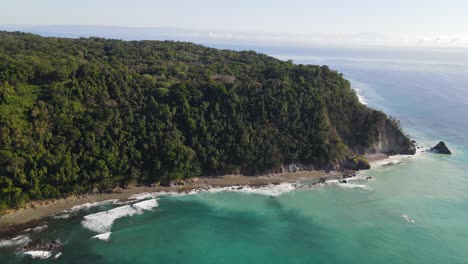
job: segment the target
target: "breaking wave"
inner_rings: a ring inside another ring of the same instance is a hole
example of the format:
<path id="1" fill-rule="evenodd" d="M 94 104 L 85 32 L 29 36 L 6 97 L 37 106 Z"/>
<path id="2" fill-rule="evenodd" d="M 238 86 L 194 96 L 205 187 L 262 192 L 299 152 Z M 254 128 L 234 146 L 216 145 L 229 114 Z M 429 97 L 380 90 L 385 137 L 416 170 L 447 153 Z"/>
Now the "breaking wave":
<path id="1" fill-rule="evenodd" d="M 149 211 L 153 208 L 158 206 L 158 203 L 156 199 L 150 199 L 130 205 L 126 205 L 111 209 L 106 211 L 88 215 L 84 216 L 84 218 L 81 222 L 82 226 L 90 230 L 101 234 L 110 232 L 110 230 L 115 220 L 121 218 L 141 214 L 145 211 Z"/>
<path id="2" fill-rule="evenodd" d="M 291 192 L 296 190 L 296 184 L 292 183 L 280 183 L 282 184 L 273 185 L 273 184 L 265 186 L 260 187 L 242 186 L 233 186 L 227 187 L 211 188 L 205 191 L 213 193 L 222 192 L 240 192 L 244 193 L 257 194 L 271 196 L 279 196 L 285 193 Z"/>
<path id="3" fill-rule="evenodd" d="M 116 199 L 111 199 L 109 200 L 101 201 L 99 202 L 87 203 L 75 206 L 68 210 L 66 210 L 52 216 L 52 218 L 57 219 L 66 219 L 70 217 L 77 212 L 99 206 L 103 205 L 114 204 L 118 204 L 120 200 Z"/>
<path id="4" fill-rule="evenodd" d="M 326 185 L 330 185 L 337 186 L 344 188 L 348 188 L 352 189 L 356 188 L 369 191 L 373 190 L 372 188 L 364 184 L 351 183 L 349 182 L 345 183 L 341 182 L 338 180 L 328 180 L 330 181 L 326 181 Z M 345 179 L 348 181 L 351 179 L 352 181 L 353 179 L 354 178 Z M 355 181 L 357 178 L 358 177 L 355 177 Z"/>
<path id="5" fill-rule="evenodd" d="M 48 251 L 25 251 L 27 252 L 23 252 L 23 254 L 28 255 L 33 258 L 46 259 L 50 257 L 51 257 L 52 253 Z"/>
<path id="6" fill-rule="evenodd" d="M 380 160 L 370 162 L 372 168 L 378 168 L 391 166 L 395 165 L 404 164 L 410 160 L 413 159 L 422 158 L 424 152 L 421 150 L 417 150 L 415 155 L 396 155 Z"/>
<path id="7" fill-rule="evenodd" d="M 99 234 L 98 235 L 91 237 L 94 238 L 102 240 L 107 241 L 110 239 L 111 232 L 105 232 L 107 233 Z"/>
<path id="8" fill-rule="evenodd" d="M 18 236 L 8 240 L 0 240 L 0 248 L 5 247 L 15 247 L 24 245 L 30 242 L 31 240 L 28 236 L 24 235 L 19 235 L 21 236 Z"/>

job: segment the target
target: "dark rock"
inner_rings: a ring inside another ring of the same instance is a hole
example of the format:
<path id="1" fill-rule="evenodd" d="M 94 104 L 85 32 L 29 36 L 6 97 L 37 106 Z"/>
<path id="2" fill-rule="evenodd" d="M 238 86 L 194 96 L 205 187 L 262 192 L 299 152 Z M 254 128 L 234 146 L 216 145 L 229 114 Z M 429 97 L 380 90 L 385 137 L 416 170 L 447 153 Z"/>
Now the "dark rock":
<path id="1" fill-rule="evenodd" d="M 343 183 L 348 183 L 348 181 L 344 179 L 340 182 Z"/>
<path id="2" fill-rule="evenodd" d="M 174 180 L 168 179 L 162 179 L 161 181 L 160 179 L 159 186 L 171 187 L 174 186 L 183 186 L 187 183 L 183 180 L 179 179 Z"/>
<path id="3" fill-rule="evenodd" d="M 371 180 L 372 178 L 373 177 L 370 176 L 366 177 L 366 180 Z"/>
<path id="4" fill-rule="evenodd" d="M 39 241 L 33 241 L 24 246 L 22 249 L 23 252 L 30 251 L 48 251 L 50 252 L 55 251 L 61 248 L 64 245 L 58 240 L 57 240 L 50 242 L 46 242 L 42 240 L 37 240 Z"/>
<path id="5" fill-rule="evenodd" d="M 431 152 L 442 154 L 452 154 L 450 150 L 448 148 L 443 141 L 440 141 L 437 145 L 430 149 Z"/>
<path id="6" fill-rule="evenodd" d="M 185 184 L 185 183 L 184 181 L 180 179 L 177 179 L 175 180 L 170 184 L 176 186 L 181 186 Z"/>
<path id="7" fill-rule="evenodd" d="M 321 183 L 325 183 L 327 180 L 327 178 L 325 177 L 321 177 L 318 182 Z"/>
<path id="8" fill-rule="evenodd" d="M 347 170 L 343 171 L 343 178 L 350 178 L 355 176 L 356 175 L 354 171 L 352 170 Z"/>
<path id="9" fill-rule="evenodd" d="M 371 167 L 368 161 L 364 156 L 360 155 L 351 158 L 342 163 L 342 168 L 349 170 L 367 170 Z"/>
<path id="10" fill-rule="evenodd" d="M 171 186 L 171 180 L 169 178 L 165 178 L 161 180 L 159 184 L 160 186 L 164 186 L 169 187 Z"/>

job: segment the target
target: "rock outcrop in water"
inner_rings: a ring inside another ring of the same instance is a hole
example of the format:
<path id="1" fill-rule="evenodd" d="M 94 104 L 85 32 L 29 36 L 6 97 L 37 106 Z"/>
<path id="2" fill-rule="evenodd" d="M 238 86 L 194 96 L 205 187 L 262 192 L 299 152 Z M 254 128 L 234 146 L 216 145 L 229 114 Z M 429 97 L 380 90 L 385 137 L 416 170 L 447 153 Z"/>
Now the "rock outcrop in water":
<path id="1" fill-rule="evenodd" d="M 440 141 L 437 145 L 430 149 L 431 152 L 442 154 L 447 154 L 449 155 L 453 153 L 451 152 L 443 141 Z"/>
<path id="2" fill-rule="evenodd" d="M 47 251 L 51 252 L 60 249 L 63 245 L 59 240 L 51 241 L 53 242 L 48 242 L 41 240 L 37 241 L 33 241 L 24 246 L 21 250 L 22 252 L 33 251 Z"/>

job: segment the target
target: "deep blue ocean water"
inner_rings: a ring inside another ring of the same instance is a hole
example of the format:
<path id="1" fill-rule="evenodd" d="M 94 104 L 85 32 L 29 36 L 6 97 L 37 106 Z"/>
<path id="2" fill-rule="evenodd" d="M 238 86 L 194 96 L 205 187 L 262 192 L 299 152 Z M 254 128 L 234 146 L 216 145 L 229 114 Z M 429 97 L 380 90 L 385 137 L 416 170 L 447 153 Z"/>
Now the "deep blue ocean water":
<path id="1" fill-rule="evenodd" d="M 330 183 L 319 188 L 296 191 L 289 184 L 253 191 L 232 192 L 222 191 L 185 195 L 150 196 L 128 205 L 110 203 L 61 214 L 65 219 L 50 219 L 47 230 L 30 231 L 15 240 L 0 240 L 0 263 L 321 263 L 468 263 L 468 63 L 466 51 L 441 52 L 437 51 L 413 52 L 343 51 L 331 49 L 279 55 L 274 51 L 264 51 L 282 59 L 292 58 L 296 63 L 325 64 L 343 73 L 367 104 L 401 120 L 404 129 L 425 149 L 443 139 L 454 152 L 452 157 L 423 152 L 411 157 L 396 156 L 373 164 L 373 168 L 363 173 L 349 184 Z M 38 238 L 59 239 L 65 244 L 59 256 L 53 255 L 46 259 L 32 258 L 27 255 L 15 253 L 15 247 L 24 240 Z M 367 176 L 373 176 L 373 181 L 363 180 Z M 92 238 L 103 233 L 103 239 Z"/>

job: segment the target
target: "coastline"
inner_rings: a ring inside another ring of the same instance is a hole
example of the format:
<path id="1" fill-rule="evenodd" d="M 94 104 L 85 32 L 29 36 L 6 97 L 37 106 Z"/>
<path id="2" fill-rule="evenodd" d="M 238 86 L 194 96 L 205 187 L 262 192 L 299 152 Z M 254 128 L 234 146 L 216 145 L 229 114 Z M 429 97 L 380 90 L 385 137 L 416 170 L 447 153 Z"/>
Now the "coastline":
<path id="1" fill-rule="evenodd" d="M 344 173 L 336 171 L 326 172 L 321 170 L 319 171 L 304 171 L 290 172 L 257 176 L 231 175 L 227 175 L 212 177 L 202 177 L 187 179 L 183 185 L 166 187 L 167 186 L 134 186 L 111 193 L 100 193 L 96 194 L 74 195 L 64 198 L 50 200 L 30 202 L 24 209 L 19 209 L 0 217 L 0 237 L 3 238 L 14 235 L 26 229 L 41 225 L 47 217 L 64 211 L 83 204 L 100 202 L 115 199 L 121 201 L 127 201 L 132 195 L 136 195 L 144 193 L 173 192 L 183 193 L 198 189 L 214 188 L 219 187 L 244 186 L 258 187 L 276 184 L 308 180 L 316 180 L 342 178 Z"/>
<path id="2" fill-rule="evenodd" d="M 45 224 L 48 217 L 61 213 L 74 207 L 90 203 L 97 203 L 109 200 L 117 200 L 121 202 L 128 201 L 130 197 L 141 194 L 148 193 L 187 193 L 194 190 L 199 190 L 213 188 L 240 186 L 260 187 L 301 181 L 314 180 L 318 183 L 327 180 L 346 178 L 345 173 L 341 171 L 307 170 L 301 171 L 276 173 L 258 176 L 247 176 L 238 174 L 215 176 L 204 176 L 192 178 L 185 180 L 183 185 L 167 186 L 131 186 L 125 189 L 121 188 L 109 193 L 94 193 L 79 195 L 73 195 L 63 198 L 29 202 L 25 208 L 14 210 L 10 213 L 0 216 L 0 238 L 12 237 L 21 232 L 29 228 L 33 228 Z M 382 153 L 364 155 L 373 166 L 377 163 L 388 159 L 393 156 Z"/>

